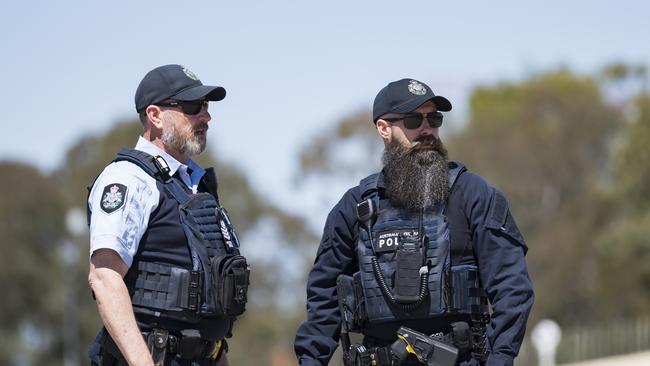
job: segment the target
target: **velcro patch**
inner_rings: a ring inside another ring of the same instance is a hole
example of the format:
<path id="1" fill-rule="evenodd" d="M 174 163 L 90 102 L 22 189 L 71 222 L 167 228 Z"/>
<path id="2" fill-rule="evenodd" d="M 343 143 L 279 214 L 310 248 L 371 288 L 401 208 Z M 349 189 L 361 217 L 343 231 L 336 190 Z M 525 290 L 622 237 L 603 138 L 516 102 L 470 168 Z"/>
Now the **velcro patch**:
<path id="1" fill-rule="evenodd" d="M 376 240 L 374 240 L 374 246 L 375 252 L 384 252 L 393 251 L 397 250 L 399 246 L 403 239 L 410 238 L 417 238 L 419 234 L 418 230 L 413 228 L 408 228 L 402 229 L 380 231 L 377 236 Z"/>
<path id="2" fill-rule="evenodd" d="M 102 194 L 102 198 L 100 206 L 103 211 L 108 214 L 112 213 L 121 208 L 124 204 L 126 196 L 127 187 L 121 184 L 117 183 L 113 183 L 105 186 Z"/>

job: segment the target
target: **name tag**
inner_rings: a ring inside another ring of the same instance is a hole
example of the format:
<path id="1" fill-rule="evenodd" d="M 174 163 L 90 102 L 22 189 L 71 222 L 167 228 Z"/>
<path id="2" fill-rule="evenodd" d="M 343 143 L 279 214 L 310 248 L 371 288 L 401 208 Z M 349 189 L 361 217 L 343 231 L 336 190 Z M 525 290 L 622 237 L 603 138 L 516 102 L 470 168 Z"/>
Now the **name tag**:
<path id="1" fill-rule="evenodd" d="M 380 231 L 377 236 L 373 243 L 375 252 L 379 253 L 384 252 L 394 251 L 398 249 L 402 241 L 407 238 L 417 238 L 419 234 L 417 229 L 399 229 L 397 230 L 392 230 Z"/>

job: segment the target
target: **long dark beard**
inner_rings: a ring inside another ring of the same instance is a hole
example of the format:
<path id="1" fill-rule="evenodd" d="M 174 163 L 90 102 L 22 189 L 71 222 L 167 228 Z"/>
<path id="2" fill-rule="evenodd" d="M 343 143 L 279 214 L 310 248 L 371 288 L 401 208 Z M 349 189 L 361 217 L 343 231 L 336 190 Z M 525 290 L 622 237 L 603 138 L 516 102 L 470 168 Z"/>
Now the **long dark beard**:
<path id="1" fill-rule="evenodd" d="M 416 145 L 431 145 L 432 149 L 419 149 L 415 147 L 406 147 L 394 140 L 386 146 L 383 156 L 384 171 L 387 196 L 395 207 L 413 210 L 432 207 L 436 202 L 446 200 L 448 195 L 448 164 L 447 151 L 441 141 L 432 136 L 423 136 L 416 140 Z"/>

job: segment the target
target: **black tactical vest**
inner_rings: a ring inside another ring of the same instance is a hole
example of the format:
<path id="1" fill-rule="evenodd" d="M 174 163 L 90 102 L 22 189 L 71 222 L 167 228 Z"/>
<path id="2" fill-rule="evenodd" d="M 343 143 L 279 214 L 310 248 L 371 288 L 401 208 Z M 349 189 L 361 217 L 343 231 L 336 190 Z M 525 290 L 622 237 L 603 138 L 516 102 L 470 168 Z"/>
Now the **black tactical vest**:
<path id="1" fill-rule="evenodd" d="M 360 221 L 358 241 L 356 248 L 359 270 L 353 277 L 361 296 L 362 308 L 357 313 L 357 323 L 362 333 L 380 338 L 387 334 L 393 335 L 398 326 L 404 324 L 424 332 L 440 331 L 436 323 L 442 323 L 441 318 L 457 317 L 461 319 L 467 316 L 487 313 L 487 300 L 479 284 L 478 273 L 475 265 L 452 265 L 448 222 L 445 213 L 447 202 L 438 202 L 434 207 L 419 211 L 412 211 L 396 208 L 381 194 L 378 186 L 379 174 L 374 174 L 360 181 L 362 204 L 368 200 L 373 202 L 375 213 L 369 229 Z M 451 162 L 449 166 L 449 184 L 450 192 L 459 174 L 466 170 L 463 165 Z"/>
<path id="2" fill-rule="evenodd" d="M 122 149 L 114 161 L 126 160 L 137 165 L 155 179 L 161 196 L 159 206 L 151 215 L 147 231 L 141 239 L 134 261 L 125 277 L 136 317 L 141 327 L 158 327 L 172 330 L 199 329 L 203 338 L 216 340 L 224 338 L 230 330 L 235 317 L 244 312 L 249 281 L 249 267 L 244 257 L 240 255 L 237 236 L 225 210 L 219 204 L 216 192 L 216 177 L 212 169 L 207 169 L 200 187 L 201 192 L 194 194 L 176 177 L 169 177 L 169 169 L 161 157 L 153 157 L 146 153 L 131 149 Z"/>

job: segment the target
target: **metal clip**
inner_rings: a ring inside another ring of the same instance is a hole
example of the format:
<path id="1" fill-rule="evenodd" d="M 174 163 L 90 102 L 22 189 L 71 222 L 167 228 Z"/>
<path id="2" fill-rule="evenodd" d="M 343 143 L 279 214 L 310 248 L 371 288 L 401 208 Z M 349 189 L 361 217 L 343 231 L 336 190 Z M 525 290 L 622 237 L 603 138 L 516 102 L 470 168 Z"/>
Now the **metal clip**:
<path id="1" fill-rule="evenodd" d="M 165 160 L 159 155 L 153 158 L 153 160 L 154 164 L 158 170 L 160 175 L 166 180 L 169 179 L 171 170 Z"/>

